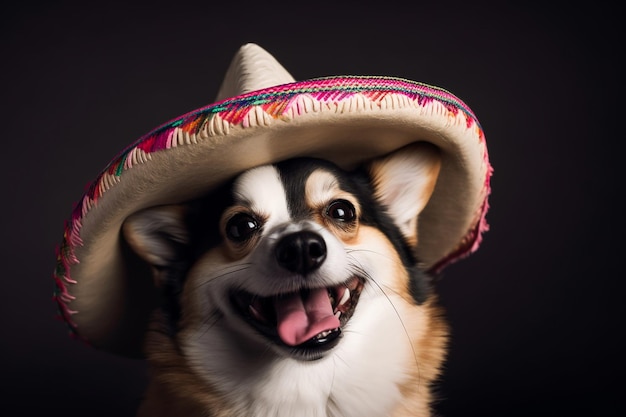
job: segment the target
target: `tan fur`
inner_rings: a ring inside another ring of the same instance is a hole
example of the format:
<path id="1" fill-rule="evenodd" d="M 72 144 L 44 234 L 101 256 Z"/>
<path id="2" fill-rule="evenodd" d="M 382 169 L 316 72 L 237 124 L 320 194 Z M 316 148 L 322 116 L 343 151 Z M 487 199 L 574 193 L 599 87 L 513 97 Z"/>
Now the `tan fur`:
<path id="1" fill-rule="evenodd" d="M 416 359 L 410 363 L 410 372 L 411 378 L 400 387 L 406 401 L 398 405 L 394 412 L 393 417 L 413 417 L 430 416 L 430 409 L 434 400 L 431 390 L 431 386 L 440 375 L 441 367 L 447 351 L 448 333 L 448 327 L 442 315 L 442 309 L 436 305 L 436 297 L 432 296 L 420 309 L 419 314 L 423 314 L 427 322 L 427 332 L 420 338 L 412 338 L 412 343 Z M 409 334 L 416 334 L 410 330 Z"/>

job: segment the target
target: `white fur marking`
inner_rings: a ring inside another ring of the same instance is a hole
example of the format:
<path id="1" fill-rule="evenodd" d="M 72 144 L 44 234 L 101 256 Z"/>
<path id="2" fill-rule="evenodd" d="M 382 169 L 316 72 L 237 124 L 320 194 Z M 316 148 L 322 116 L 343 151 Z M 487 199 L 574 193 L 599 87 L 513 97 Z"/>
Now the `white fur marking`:
<path id="1" fill-rule="evenodd" d="M 271 227 L 276 223 L 288 221 L 290 218 L 288 210 L 285 191 L 278 172 L 276 168 L 272 166 L 262 166 L 246 172 L 238 179 L 234 187 L 235 198 L 242 200 L 248 204 L 252 210 L 260 214 L 267 216 L 269 221 L 266 227 Z"/>

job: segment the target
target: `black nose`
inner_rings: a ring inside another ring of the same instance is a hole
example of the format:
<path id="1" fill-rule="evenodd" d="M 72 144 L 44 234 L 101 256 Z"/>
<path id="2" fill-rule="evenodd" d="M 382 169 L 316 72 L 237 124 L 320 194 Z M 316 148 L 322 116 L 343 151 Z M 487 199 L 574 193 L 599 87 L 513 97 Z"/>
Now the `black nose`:
<path id="1" fill-rule="evenodd" d="M 319 234 L 309 231 L 302 231 L 285 236 L 281 239 L 276 246 L 275 253 L 278 263 L 287 270 L 304 275 L 318 268 L 325 261 L 327 250 L 326 245 L 323 239 Z"/>

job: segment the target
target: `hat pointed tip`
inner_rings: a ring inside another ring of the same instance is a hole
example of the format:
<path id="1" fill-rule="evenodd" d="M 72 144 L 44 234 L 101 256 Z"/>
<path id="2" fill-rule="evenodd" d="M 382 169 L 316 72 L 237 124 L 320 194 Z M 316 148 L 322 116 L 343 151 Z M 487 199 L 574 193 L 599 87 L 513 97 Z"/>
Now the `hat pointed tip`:
<path id="1" fill-rule="evenodd" d="M 227 70 L 223 81 L 216 97 L 216 101 L 220 101 L 230 97 L 233 97 L 253 91 L 278 85 L 294 82 L 295 80 L 287 70 L 267 51 L 255 43 L 248 43 L 241 46 L 233 58 L 230 65 Z"/>

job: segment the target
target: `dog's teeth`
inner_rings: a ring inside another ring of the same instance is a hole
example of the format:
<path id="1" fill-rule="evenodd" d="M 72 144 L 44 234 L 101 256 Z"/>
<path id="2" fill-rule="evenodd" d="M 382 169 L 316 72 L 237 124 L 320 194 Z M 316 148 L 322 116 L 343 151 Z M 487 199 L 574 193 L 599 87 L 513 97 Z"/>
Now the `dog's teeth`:
<path id="1" fill-rule="evenodd" d="M 335 317 L 339 319 L 340 318 L 342 313 L 340 312 L 342 311 L 336 311 L 334 314 Z"/>
<path id="2" fill-rule="evenodd" d="M 315 336 L 315 339 L 318 339 L 328 337 L 326 336 L 330 335 L 331 331 L 329 330 L 330 331 L 326 331 L 322 332 Z"/>
<path id="3" fill-rule="evenodd" d="M 329 289 L 328 291 L 328 295 L 331 305 L 334 305 L 335 299 L 331 291 Z"/>
<path id="4" fill-rule="evenodd" d="M 350 290 L 346 288 L 341 299 L 338 304 L 339 306 L 342 305 L 347 302 L 350 298 Z"/>

